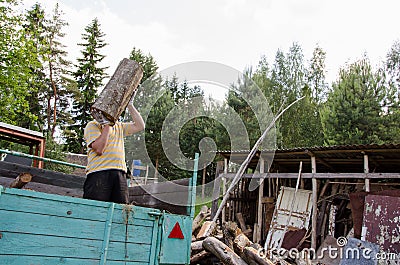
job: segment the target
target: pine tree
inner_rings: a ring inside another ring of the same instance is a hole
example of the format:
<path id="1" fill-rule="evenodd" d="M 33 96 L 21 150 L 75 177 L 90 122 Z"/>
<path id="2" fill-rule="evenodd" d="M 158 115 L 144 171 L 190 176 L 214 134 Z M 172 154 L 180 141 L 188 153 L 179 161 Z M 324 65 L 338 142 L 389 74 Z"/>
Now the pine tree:
<path id="1" fill-rule="evenodd" d="M 73 101 L 73 109 L 71 112 L 73 124 L 64 129 L 67 140 L 68 151 L 79 153 L 84 153 L 85 149 L 85 145 L 83 133 L 84 128 L 88 122 L 92 120 L 90 109 L 96 98 L 98 89 L 102 86 L 104 80 L 107 76 L 105 72 L 106 67 L 100 67 L 99 65 L 105 57 L 99 51 L 107 45 L 103 39 L 105 35 L 100 29 L 100 25 L 96 17 L 85 29 L 85 33 L 82 34 L 83 43 L 77 44 L 83 47 L 81 53 L 82 57 L 77 59 L 78 63 L 77 68 L 73 75 L 77 83 L 78 90 Z"/>
<path id="2" fill-rule="evenodd" d="M 48 86 L 48 78 L 45 71 L 44 60 L 47 50 L 45 33 L 46 35 L 46 25 L 45 12 L 40 4 L 35 4 L 31 9 L 27 11 L 24 21 L 23 28 L 26 41 L 25 45 L 26 49 L 26 56 L 30 58 L 29 68 L 31 69 L 31 77 L 28 81 L 28 88 L 30 92 L 29 99 L 29 106 L 32 112 L 39 117 L 46 117 L 46 105 L 45 98 L 47 94 Z M 44 131 L 45 119 L 38 119 L 36 125 L 40 131 Z M 22 127 L 30 128 L 30 122 L 26 121 L 22 126 Z"/>
<path id="3" fill-rule="evenodd" d="M 68 121 L 69 117 L 68 109 L 69 107 L 69 98 L 72 96 L 73 82 L 69 76 L 68 76 L 71 63 L 66 59 L 67 53 L 64 49 L 66 46 L 62 44 L 61 40 L 66 35 L 62 31 L 64 27 L 68 25 L 66 21 L 62 19 L 63 12 L 59 10 L 58 4 L 56 4 L 51 17 L 47 22 L 46 33 L 46 56 L 45 60 L 48 79 L 48 91 L 46 99 L 47 101 L 47 121 L 49 134 L 53 139 L 58 124 L 63 124 Z"/>
<path id="4" fill-rule="evenodd" d="M 400 118 L 400 41 L 396 41 L 392 46 L 386 57 L 386 65 L 385 70 L 386 76 L 388 83 L 388 95 L 387 108 L 385 113 L 386 117 L 386 122 L 385 127 L 387 128 L 387 132 L 389 140 L 388 141 L 395 143 L 400 143 L 400 128 L 399 124 Z"/>
<path id="5" fill-rule="evenodd" d="M 385 124 L 386 115 L 383 115 L 387 106 L 387 88 L 384 83 L 384 74 L 380 71 L 373 71 L 368 58 L 364 58 L 341 69 L 338 81 L 333 84 L 333 90 L 329 93 L 328 98 L 321 116 L 324 128 L 325 142 L 330 145 L 347 144 L 369 144 L 373 143 L 380 144 L 387 140 Z"/>

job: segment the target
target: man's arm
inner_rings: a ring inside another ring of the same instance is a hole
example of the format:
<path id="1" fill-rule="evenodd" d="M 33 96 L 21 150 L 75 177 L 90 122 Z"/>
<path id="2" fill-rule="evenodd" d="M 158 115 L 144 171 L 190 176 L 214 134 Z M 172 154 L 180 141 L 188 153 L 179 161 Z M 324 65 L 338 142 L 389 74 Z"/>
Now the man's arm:
<path id="1" fill-rule="evenodd" d="M 135 107 L 131 104 L 128 105 L 128 110 L 133 120 L 133 121 L 128 128 L 128 132 L 127 130 L 128 135 L 130 135 L 141 131 L 144 130 L 145 126 L 145 124 L 142 117 Z"/>
<path id="2" fill-rule="evenodd" d="M 109 133 L 110 129 L 110 125 L 108 124 L 103 126 L 100 136 L 88 146 L 93 149 L 97 155 L 102 155 L 107 144 L 108 140 Z"/>

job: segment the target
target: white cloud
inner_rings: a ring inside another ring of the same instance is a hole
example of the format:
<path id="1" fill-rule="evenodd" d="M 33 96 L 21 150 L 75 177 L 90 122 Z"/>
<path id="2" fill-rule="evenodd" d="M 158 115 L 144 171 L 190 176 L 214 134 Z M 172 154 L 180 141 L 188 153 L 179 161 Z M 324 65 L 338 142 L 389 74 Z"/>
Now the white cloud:
<path id="1" fill-rule="evenodd" d="M 278 48 L 286 52 L 293 42 L 298 42 L 303 49 L 306 60 L 310 59 L 313 49 L 318 45 L 327 52 L 327 64 L 330 81 L 334 79 L 340 67 L 348 60 L 353 61 L 366 52 L 374 64 L 383 59 L 390 47 L 399 36 L 397 26 L 397 11 L 400 7 L 400 2 L 395 0 L 382 0 L 378 5 L 376 1 L 360 0 L 347 1 L 343 0 L 301 0 L 256 0 L 252 1 L 240 0 L 213 1 L 209 0 L 190 3 L 173 0 L 167 2 L 161 1 L 94 1 L 60 0 L 60 7 L 66 13 L 65 18 L 70 24 L 66 29 L 66 42 L 70 56 L 74 60 L 79 56 L 81 35 L 86 27 L 94 17 L 98 17 L 108 45 L 103 51 L 107 56 L 104 64 L 110 66 L 109 73 L 111 75 L 118 63 L 123 57 L 127 57 L 134 46 L 152 54 L 162 69 L 184 62 L 196 60 L 207 60 L 219 62 L 241 70 L 250 65 L 255 66 L 262 55 L 267 55 L 267 59 L 272 63 Z M 56 0 L 50 0 L 43 3 L 50 10 L 54 7 Z M 28 0 L 24 2 L 35 4 L 35 1 Z"/>

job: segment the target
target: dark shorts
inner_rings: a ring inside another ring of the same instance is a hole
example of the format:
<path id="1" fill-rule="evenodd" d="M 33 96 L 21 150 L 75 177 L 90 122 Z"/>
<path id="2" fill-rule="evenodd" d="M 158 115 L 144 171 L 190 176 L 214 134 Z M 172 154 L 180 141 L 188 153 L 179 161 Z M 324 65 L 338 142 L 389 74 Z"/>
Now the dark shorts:
<path id="1" fill-rule="evenodd" d="M 126 173 L 120 170 L 111 170 L 106 170 L 95 172 L 88 174 L 84 184 L 84 191 L 83 198 L 103 201 L 128 204 L 128 189 L 127 184 Z"/>

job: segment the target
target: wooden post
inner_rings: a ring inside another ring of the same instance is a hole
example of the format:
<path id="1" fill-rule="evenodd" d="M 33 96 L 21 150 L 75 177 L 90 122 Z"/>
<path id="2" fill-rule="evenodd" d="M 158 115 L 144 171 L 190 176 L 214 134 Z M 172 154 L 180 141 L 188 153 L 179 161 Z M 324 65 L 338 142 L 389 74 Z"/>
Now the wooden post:
<path id="1" fill-rule="evenodd" d="M 312 202 L 313 206 L 312 211 L 312 225 L 311 244 L 311 248 L 314 249 L 318 249 L 316 248 L 317 242 L 317 213 L 318 207 L 317 202 L 318 186 L 317 179 L 313 177 L 312 180 Z M 315 174 L 316 172 L 316 159 L 314 155 L 311 156 L 311 161 L 312 173 Z"/>
<path id="2" fill-rule="evenodd" d="M 264 179 L 260 178 L 259 181 L 259 191 L 258 196 L 257 215 L 257 226 L 253 229 L 257 231 L 255 233 L 255 237 L 253 240 L 255 243 L 259 243 L 261 240 L 262 227 L 263 227 L 262 223 L 263 219 L 263 206 L 262 202 L 264 190 Z M 260 170 L 259 168 L 260 174 L 261 174 L 265 173 L 265 161 L 261 156 L 260 158 Z"/>
<path id="3" fill-rule="evenodd" d="M 367 173 L 369 173 L 369 169 L 368 156 L 367 154 L 364 154 L 364 172 L 366 175 L 367 177 Z M 370 180 L 366 177 L 365 180 L 365 190 L 366 192 L 370 192 Z"/>
<path id="4" fill-rule="evenodd" d="M 221 178 L 218 177 L 223 166 L 223 164 L 222 166 L 223 161 L 218 161 L 216 167 L 215 178 L 213 188 L 212 201 L 211 214 L 211 218 L 215 218 L 214 217 L 216 214 L 218 207 L 218 203 L 220 195 L 220 192 Z"/>
<path id="5" fill-rule="evenodd" d="M 226 192 L 226 177 L 223 177 L 222 180 L 222 192 L 224 196 Z M 224 174 L 226 175 L 228 172 L 228 159 L 226 158 L 224 158 Z M 222 210 L 222 223 L 225 223 L 226 216 L 225 205 L 224 208 Z"/>
<path id="6" fill-rule="evenodd" d="M 203 167 L 202 182 L 202 191 L 201 195 L 202 193 L 201 197 L 202 195 L 202 200 L 204 200 L 205 196 L 205 187 L 206 171 L 206 164 L 204 164 Z"/>

